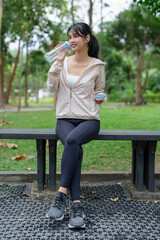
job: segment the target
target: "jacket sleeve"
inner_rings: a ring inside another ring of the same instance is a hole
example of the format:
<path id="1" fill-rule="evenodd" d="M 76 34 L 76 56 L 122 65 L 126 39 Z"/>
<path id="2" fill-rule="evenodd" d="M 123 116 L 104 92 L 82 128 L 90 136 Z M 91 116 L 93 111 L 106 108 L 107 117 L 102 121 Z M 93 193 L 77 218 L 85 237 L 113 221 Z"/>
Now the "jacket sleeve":
<path id="1" fill-rule="evenodd" d="M 104 66 L 105 65 L 99 67 L 99 73 L 97 79 L 96 77 L 95 90 L 95 95 L 99 93 L 103 93 L 104 92 L 105 84 L 105 71 Z"/>
<path id="2" fill-rule="evenodd" d="M 60 77 L 60 73 L 62 69 L 63 65 L 63 62 L 59 61 L 56 60 L 52 65 L 50 69 L 49 68 L 47 83 L 47 88 L 49 92 L 53 92 L 58 90 L 59 83 Z"/>

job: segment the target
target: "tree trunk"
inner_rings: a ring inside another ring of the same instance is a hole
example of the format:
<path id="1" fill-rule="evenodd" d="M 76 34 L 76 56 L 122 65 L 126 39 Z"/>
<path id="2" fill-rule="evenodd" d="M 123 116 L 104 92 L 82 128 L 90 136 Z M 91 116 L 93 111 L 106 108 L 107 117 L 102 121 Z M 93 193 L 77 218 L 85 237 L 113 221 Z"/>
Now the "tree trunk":
<path id="1" fill-rule="evenodd" d="M 25 105 L 24 103 L 25 107 L 28 107 L 28 83 L 29 69 L 29 61 L 28 46 L 28 42 L 27 40 L 26 51 L 26 63 L 25 78 Z"/>
<path id="2" fill-rule="evenodd" d="M 10 97 L 12 83 L 14 79 L 15 74 L 17 67 L 19 57 L 20 53 L 20 46 L 21 38 L 19 41 L 18 51 L 17 54 L 15 58 L 14 65 L 11 75 L 11 78 L 10 76 L 8 87 L 6 93 L 5 99 L 5 103 L 8 104 L 9 102 L 9 95 Z"/>
<path id="3" fill-rule="evenodd" d="M 139 56 L 137 66 L 137 79 L 136 94 L 136 105 L 140 105 L 141 103 L 142 93 L 143 89 L 142 84 L 142 75 L 144 68 L 143 70 L 144 58 L 144 54 L 146 49 L 145 46 L 145 42 L 143 46 L 143 47 Z"/>
<path id="4" fill-rule="evenodd" d="M 0 0 L 0 34 L 1 32 L 2 22 L 3 8 L 3 2 L 4 1 Z"/>
<path id="5" fill-rule="evenodd" d="M 102 53 L 102 48 L 103 34 L 103 12 L 102 14 L 103 10 L 103 0 L 101 0 L 101 18 L 100 31 L 101 29 L 100 34 L 100 46 L 99 57 L 102 61 L 102 56 L 103 58 Z"/>
<path id="6" fill-rule="evenodd" d="M 4 83 L 3 77 L 4 69 L 4 68 L 2 56 L 2 48 L 1 43 L 2 45 L 1 40 L 1 31 L 2 23 L 3 7 L 3 2 L 4 1 L 0 0 L 0 67 L 1 71 L 0 76 L 0 107 L 2 107 L 3 109 L 4 105 L 4 98 L 3 93 L 4 85 L 3 87 Z"/>
<path id="7" fill-rule="evenodd" d="M 38 77 L 38 72 L 37 63 L 36 65 L 36 83 L 35 81 L 36 87 L 36 102 L 38 105 L 39 99 L 39 95 L 38 92 L 39 94 L 39 90 Z"/>
<path id="8" fill-rule="evenodd" d="M 0 107 L 4 108 L 4 59 L 2 55 L 1 54 L 0 61 L 0 68 L 1 70 L 0 75 Z"/>
<path id="9" fill-rule="evenodd" d="M 90 4 L 88 12 L 89 18 L 89 25 L 92 31 L 92 22 L 93 10 L 93 6 L 94 2 L 91 0 L 89 0 Z"/>
<path id="10" fill-rule="evenodd" d="M 141 103 L 141 101 L 140 101 L 142 97 L 142 92 L 141 81 L 141 77 L 139 76 L 137 76 L 137 80 L 136 93 L 136 105 L 140 105 Z"/>
<path id="11" fill-rule="evenodd" d="M 21 80 L 22 76 L 23 64 L 23 46 L 22 46 L 21 50 L 21 54 L 20 69 L 19 78 L 18 87 L 19 91 L 17 92 L 19 92 L 18 97 L 18 107 L 17 111 L 20 112 L 21 104 Z"/>
<path id="12" fill-rule="evenodd" d="M 74 0 L 71 0 L 71 12 L 72 20 L 72 24 L 76 23 L 75 22 L 74 13 Z"/>

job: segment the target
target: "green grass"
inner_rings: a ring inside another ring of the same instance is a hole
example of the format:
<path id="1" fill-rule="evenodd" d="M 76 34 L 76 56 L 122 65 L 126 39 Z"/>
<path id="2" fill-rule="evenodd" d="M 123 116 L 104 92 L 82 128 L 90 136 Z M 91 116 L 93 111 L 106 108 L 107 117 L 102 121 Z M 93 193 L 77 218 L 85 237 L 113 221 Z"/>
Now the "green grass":
<path id="1" fill-rule="evenodd" d="M 93 141 L 83 146 L 84 151 L 84 155 L 82 167 L 82 171 L 96 170 L 105 171 L 131 171 L 131 141 Z M 160 123 L 159 119 L 160 113 L 160 105 L 150 105 L 139 107 L 132 106 L 126 107 L 105 107 L 110 104 L 103 104 L 100 110 L 101 122 L 101 129 L 141 129 L 160 130 Z M 26 171 L 28 167 L 33 171 L 37 170 L 36 146 L 36 142 L 32 140 L 6 140 L 10 143 L 15 143 L 18 145 L 18 149 L 10 149 L 6 147 L 0 149 L 0 171 Z M 55 110 L 50 110 L 48 111 L 33 111 L 17 113 L 18 112 L 10 112 L 0 113 L 0 121 L 5 120 L 11 124 L 2 126 L 0 128 L 56 128 L 56 123 Z M 59 144 L 57 152 L 57 170 L 60 171 L 60 163 L 63 150 L 62 144 Z M 158 142 L 156 154 L 156 170 L 160 171 L 160 146 Z M 26 154 L 27 159 L 21 160 L 12 160 L 13 156 Z M 47 171 L 48 169 L 48 146 L 47 148 Z"/>

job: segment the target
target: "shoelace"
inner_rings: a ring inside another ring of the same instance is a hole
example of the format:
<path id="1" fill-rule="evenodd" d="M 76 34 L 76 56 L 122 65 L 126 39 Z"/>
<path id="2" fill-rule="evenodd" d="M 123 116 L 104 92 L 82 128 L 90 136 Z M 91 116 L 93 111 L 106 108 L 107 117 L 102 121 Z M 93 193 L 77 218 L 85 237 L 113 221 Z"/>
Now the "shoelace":
<path id="1" fill-rule="evenodd" d="M 55 200 L 53 203 L 53 207 L 55 207 L 61 210 L 62 209 L 64 208 L 65 204 L 65 202 L 62 196 L 57 196 L 56 195 Z"/>
<path id="2" fill-rule="evenodd" d="M 73 206 L 72 210 L 73 218 L 78 217 L 83 217 L 83 213 L 82 208 L 81 206 L 75 206 L 77 207 Z"/>

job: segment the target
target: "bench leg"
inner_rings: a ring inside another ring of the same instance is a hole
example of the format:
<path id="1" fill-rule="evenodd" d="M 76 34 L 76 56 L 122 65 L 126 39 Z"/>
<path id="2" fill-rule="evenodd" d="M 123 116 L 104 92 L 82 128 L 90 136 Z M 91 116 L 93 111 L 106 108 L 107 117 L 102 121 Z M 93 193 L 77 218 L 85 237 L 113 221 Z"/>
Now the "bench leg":
<path id="1" fill-rule="evenodd" d="M 46 164 L 46 140 L 42 139 L 38 139 L 36 140 L 37 146 L 37 184 L 38 190 L 44 190 L 45 180 L 45 176 L 46 168 L 45 170 Z"/>
<path id="2" fill-rule="evenodd" d="M 57 146 L 57 140 L 49 140 L 49 190 L 54 190 L 55 192 L 56 188 L 56 162 Z"/>
<path id="3" fill-rule="evenodd" d="M 132 183 L 135 184 L 136 174 L 136 141 L 132 141 Z"/>
<path id="4" fill-rule="evenodd" d="M 143 191 L 144 179 L 144 158 L 146 143 L 146 141 L 137 141 L 136 144 L 136 166 L 135 183 L 137 191 Z"/>
<path id="5" fill-rule="evenodd" d="M 155 163 L 155 153 L 156 149 L 157 141 L 148 141 L 147 144 L 147 146 L 145 154 L 145 158 L 144 165 L 145 163 L 144 172 L 145 170 L 144 175 L 144 179 L 146 186 L 146 188 L 150 191 L 154 191 L 154 179 Z"/>

